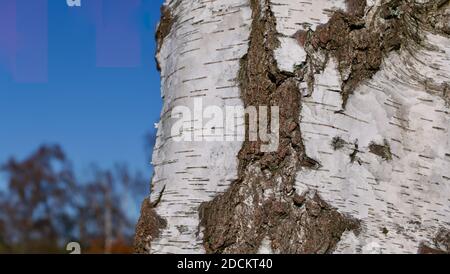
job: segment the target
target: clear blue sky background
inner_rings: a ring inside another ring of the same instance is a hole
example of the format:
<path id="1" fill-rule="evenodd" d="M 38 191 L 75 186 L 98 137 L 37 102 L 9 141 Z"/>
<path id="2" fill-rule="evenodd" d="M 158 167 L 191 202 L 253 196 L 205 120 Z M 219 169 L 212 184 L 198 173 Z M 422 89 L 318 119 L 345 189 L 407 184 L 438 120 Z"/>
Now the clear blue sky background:
<path id="1" fill-rule="evenodd" d="M 116 162 L 126 162 L 135 170 L 141 170 L 149 177 L 151 168 L 144 147 L 144 134 L 154 130 L 153 123 L 157 122 L 161 107 L 159 74 L 155 67 L 154 56 L 155 47 L 154 36 L 155 29 L 159 19 L 162 0 L 141 0 L 140 5 L 133 17 L 136 22 L 127 26 L 129 31 L 138 33 L 141 50 L 139 65 L 132 67 L 99 67 L 96 61 L 96 26 L 88 11 L 89 0 L 82 0 L 82 7 L 76 9 L 67 7 L 65 0 L 48 0 L 48 79 L 43 83 L 25 83 L 16 81 L 6 58 L 0 58 L 0 163 L 13 156 L 21 160 L 42 144 L 60 144 L 71 159 L 78 174 L 85 172 L 91 163 L 95 163 L 101 167 L 110 167 Z M 18 25 L 28 18 L 19 16 L 17 20 Z M 120 16 L 120 4 L 113 13 Z M 0 42 L 8 41 L 8 37 L 1 37 Z M 127 0 L 111 0 L 127 3 Z M 115 9 L 112 4 L 108 9 Z M 27 41 L 32 41 L 32 35 Z M 109 5 L 106 0 L 104 6 Z"/>

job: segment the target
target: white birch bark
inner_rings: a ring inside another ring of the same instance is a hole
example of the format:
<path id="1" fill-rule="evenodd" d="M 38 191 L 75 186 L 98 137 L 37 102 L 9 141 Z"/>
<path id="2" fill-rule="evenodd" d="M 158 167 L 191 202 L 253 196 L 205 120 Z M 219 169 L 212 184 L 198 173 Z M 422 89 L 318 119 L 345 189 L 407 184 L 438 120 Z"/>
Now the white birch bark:
<path id="1" fill-rule="evenodd" d="M 345 232 L 335 251 L 339 253 L 416 253 L 421 243 L 431 241 L 440 228 L 450 228 L 450 112 L 448 102 L 441 96 L 429 91 L 422 80 L 429 79 L 436 85 L 448 83 L 450 78 L 450 41 L 449 36 L 427 33 L 427 42 L 434 47 L 417 49 L 413 52 L 403 49 L 391 52 L 383 61 L 381 68 L 372 78 L 363 82 L 349 98 L 345 111 L 340 113 L 342 101 L 340 92 L 342 80 L 334 59 L 329 60 L 325 70 L 316 74 L 313 93 L 309 95 L 304 82 L 298 84 L 306 96 L 302 103 L 300 123 L 306 153 L 321 164 L 320 170 L 302 169 L 298 171 L 295 183 L 297 194 L 315 190 L 334 208 L 361 221 L 360 233 Z M 237 80 L 241 58 L 246 54 L 251 29 L 252 11 L 248 0 L 218 0 L 210 1 L 186 0 L 168 1 L 164 4 L 169 7 L 175 21 L 168 35 L 164 39 L 157 57 L 161 67 L 163 107 L 153 159 L 155 173 L 152 183 L 151 201 L 160 201 L 155 208 L 157 214 L 167 221 L 167 225 L 151 243 L 151 253 L 204 253 L 203 239 L 199 223 L 198 207 L 226 190 L 237 177 L 238 154 L 243 142 L 176 142 L 170 131 L 176 120 L 171 117 L 171 111 L 175 106 L 182 105 L 193 109 L 195 98 L 202 98 L 204 104 L 222 107 L 243 105 Z M 274 52 L 280 70 L 293 72 L 295 66 L 306 60 L 306 52 L 293 36 L 304 25 L 314 30 L 318 25 L 327 23 L 333 10 L 346 9 L 346 0 L 270 0 L 270 6 L 276 18 L 281 46 Z M 386 140 L 389 144 L 393 160 L 387 161 L 369 151 L 372 143 L 381 144 Z M 334 137 L 340 137 L 346 144 L 343 149 L 333 150 L 331 144 Z M 369 0 L 366 9 L 369 18 L 381 1 Z M 359 163 L 351 163 L 349 157 L 357 141 Z M 264 240 L 260 252 L 270 252 L 270 240 Z M 195 122 L 192 132 L 201 130 Z"/>
<path id="2" fill-rule="evenodd" d="M 152 184 L 152 200 L 156 199 L 164 187 L 160 203 L 156 209 L 157 213 L 167 221 L 167 227 L 151 246 L 154 253 L 203 253 L 202 236 L 197 234 L 199 223 L 198 208 L 201 203 L 212 199 L 219 193 L 225 191 L 231 182 L 237 175 L 237 161 L 236 156 L 242 146 L 241 142 L 174 142 L 170 132 L 176 119 L 171 119 L 171 110 L 176 106 L 186 106 L 193 109 L 195 98 L 202 98 L 205 105 L 227 106 L 242 105 L 236 79 L 239 68 L 239 60 L 246 53 L 251 20 L 251 11 L 247 0 L 207 1 L 166 1 L 176 21 L 169 35 L 164 40 L 158 58 L 161 65 L 163 108 L 153 159 L 155 174 Z M 196 124 L 192 131 L 199 131 L 203 128 Z"/>

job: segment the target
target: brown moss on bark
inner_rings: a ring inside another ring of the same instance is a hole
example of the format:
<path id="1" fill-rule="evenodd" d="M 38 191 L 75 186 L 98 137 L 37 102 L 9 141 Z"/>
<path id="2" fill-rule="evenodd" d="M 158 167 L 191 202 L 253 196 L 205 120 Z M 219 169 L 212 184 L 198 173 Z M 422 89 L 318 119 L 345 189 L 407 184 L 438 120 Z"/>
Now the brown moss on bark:
<path id="1" fill-rule="evenodd" d="M 242 58 L 239 79 L 241 94 L 245 106 L 280 106 L 280 144 L 277 152 L 265 153 L 260 151 L 261 142 L 245 142 L 238 156 L 239 162 L 238 174 L 239 179 L 232 184 L 227 192 L 200 206 L 200 217 L 205 249 L 209 253 L 256 253 L 265 237 L 270 238 L 272 249 L 277 253 L 328 253 L 333 251 L 343 232 L 358 227 L 358 222 L 339 213 L 320 198 L 318 194 L 309 193 L 299 197 L 294 188 L 296 172 L 303 166 L 311 167 L 311 163 L 320 164 L 306 155 L 300 129 L 301 96 L 295 76 L 278 70 L 273 51 L 279 46 L 276 29 L 276 19 L 271 11 L 269 0 L 261 4 L 256 0 L 251 0 L 251 7 L 253 11 L 253 21 L 248 53 Z"/>

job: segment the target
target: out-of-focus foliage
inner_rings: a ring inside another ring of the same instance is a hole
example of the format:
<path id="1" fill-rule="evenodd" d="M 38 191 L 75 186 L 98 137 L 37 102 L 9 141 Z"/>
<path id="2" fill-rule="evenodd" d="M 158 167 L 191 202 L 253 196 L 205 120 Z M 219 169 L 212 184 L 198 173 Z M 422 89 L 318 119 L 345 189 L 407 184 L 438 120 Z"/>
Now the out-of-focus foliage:
<path id="1" fill-rule="evenodd" d="M 117 165 L 111 170 L 103 170 L 97 167 L 92 167 L 92 178 L 86 181 L 79 181 L 74 174 L 70 162 L 63 151 L 59 146 L 42 146 L 23 161 L 17 161 L 14 157 L 1 167 L 1 172 L 5 173 L 8 179 L 6 187 L 0 191 L 0 253 L 68 253 L 65 249 L 67 243 L 75 241 L 81 244 L 83 253 L 132 253 L 132 240 L 134 232 L 134 223 L 131 208 L 141 201 L 146 193 L 147 183 L 139 173 L 131 174 L 127 165 Z"/>

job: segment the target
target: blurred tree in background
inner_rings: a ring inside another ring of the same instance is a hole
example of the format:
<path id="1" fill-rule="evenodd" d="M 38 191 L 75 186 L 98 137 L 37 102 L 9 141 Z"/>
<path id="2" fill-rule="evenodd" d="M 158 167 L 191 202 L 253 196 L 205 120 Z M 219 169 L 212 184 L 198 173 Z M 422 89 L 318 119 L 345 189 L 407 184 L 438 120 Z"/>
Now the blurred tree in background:
<path id="1" fill-rule="evenodd" d="M 133 212 L 129 209 L 140 203 L 148 192 L 147 183 L 141 173 L 132 174 L 125 164 L 117 165 L 111 170 L 103 170 L 95 166 L 92 167 L 92 179 L 85 181 L 78 181 L 73 171 L 69 160 L 61 148 L 56 145 L 50 146 L 44 145 L 24 160 L 20 162 L 13 158 L 1 167 L 0 171 L 5 173 L 8 179 L 6 188 L 0 191 L 0 253 L 68 253 L 65 249 L 67 243 L 74 241 L 81 243 L 82 253 L 131 253 L 135 226 Z"/>

